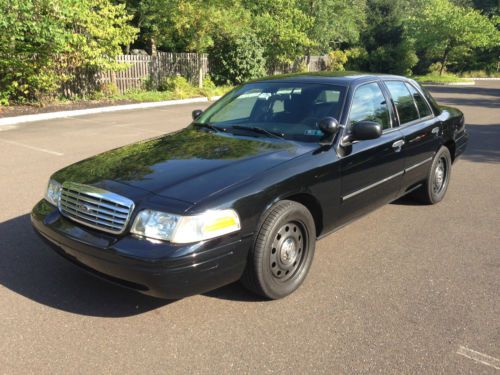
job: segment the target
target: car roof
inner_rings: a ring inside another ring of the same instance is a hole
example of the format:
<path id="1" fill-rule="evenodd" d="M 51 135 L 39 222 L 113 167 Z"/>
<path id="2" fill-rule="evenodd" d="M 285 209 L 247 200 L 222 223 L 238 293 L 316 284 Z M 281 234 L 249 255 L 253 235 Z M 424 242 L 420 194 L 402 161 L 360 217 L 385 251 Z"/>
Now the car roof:
<path id="1" fill-rule="evenodd" d="M 378 79 L 386 79 L 390 78 L 394 79 L 407 80 L 407 78 L 402 76 L 383 74 L 377 74 L 348 71 L 344 71 L 342 72 L 316 72 L 298 73 L 277 75 L 264 78 L 253 81 L 251 82 L 296 82 L 319 83 L 324 83 L 348 86 Z"/>

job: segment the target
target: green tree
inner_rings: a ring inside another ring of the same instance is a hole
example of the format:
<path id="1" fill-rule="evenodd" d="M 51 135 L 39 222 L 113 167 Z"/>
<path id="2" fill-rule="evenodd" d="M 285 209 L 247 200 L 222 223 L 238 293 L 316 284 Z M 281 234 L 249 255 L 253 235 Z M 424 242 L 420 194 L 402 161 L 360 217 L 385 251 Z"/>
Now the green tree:
<path id="1" fill-rule="evenodd" d="M 415 38 L 417 47 L 440 63 L 440 75 L 451 61 L 463 59 L 475 48 L 487 48 L 491 46 L 497 46 L 500 42 L 500 33 L 497 29 L 494 22 L 474 9 L 455 5 L 448 0 L 433 0 L 426 5 L 418 16 L 411 17 L 409 21 L 410 32 Z"/>
<path id="2" fill-rule="evenodd" d="M 283 64 L 289 64 L 295 61 L 299 57 L 305 56 L 306 51 L 315 43 L 308 37 L 308 32 L 313 22 L 313 18 L 305 13 L 299 6 L 300 0 L 262 0 L 258 1 L 250 0 L 242 0 L 244 7 L 250 11 L 252 18 L 252 28 L 255 32 L 260 42 L 264 47 L 268 70 L 273 71 Z"/>
<path id="3" fill-rule="evenodd" d="M 127 8 L 134 13 L 134 24 L 140 28 L 140 37 L 142 44 L 146 46 L 152 54 L 156 53 L 157 48 L 170 51 L 187 52 L 204 52 L 213 45 L 215 36 L 222 34 L 231 35 L 241 34 L 248 29 L 250 22 L 250 14 L 241 4 L 240 0 L 123 0 L 127 3 Z"/>
<path id="4" fill-rule="evenodd" d="M 313 45 L 308 49 L 307 54 L 318 54 L 322 55 L 340 47 L 342 45 L 351 45 L 359 42 L 360 33 L 365 25 L 366 13 L 366 0 L 355 0 L 348 2 L 341 0 L 309 0 L 301 2 L 301 9 L 312 19 L 307 34 Z"/>
<path id="5" fill-rule="evenodd" d="M 213 47 L 209 51 L 210 74 L 216 83 L 221 84 L 240 84 L 246 81 L 258 78 L 264 76 L 266 72 L 265 68 L 264 49 L 256 38 L 251 32 L 243 35 L 237 36 L 220 35 L 215 38 Z"/>
<path id="6" fill-rule="evenodd" d="M 1 100 L 31 100 L 53 95 L 56 89 L 73 78 L 72 73 L 86 69 L 93 71 L 119 68 L 114 58 L 122 52 L 122 46 L 132 42 L 137 30 L 128 24 L 130 18 L 126 13 L 124 5 L 114 5 L 108 0 L 8 0 L 0 2 L 0 86 Z"/>
<path id="7" fill-rule="evenodd" d="M 410 74 L 412 69 L 418 61 L 412 41 L 405 32 L 405 21 L 409 14 L 413 12 L 417 12 L 420 6 L 420 1 L 411 2 L 408 0 L 367 0 L 367 14 L 366 27 L 363 31 L 361 37 L 361 43 L 368 53 L 359 55 L 367 60 L 361 61 L 352 61 L 357 65 L 369 71 L 398 74 Z"/>

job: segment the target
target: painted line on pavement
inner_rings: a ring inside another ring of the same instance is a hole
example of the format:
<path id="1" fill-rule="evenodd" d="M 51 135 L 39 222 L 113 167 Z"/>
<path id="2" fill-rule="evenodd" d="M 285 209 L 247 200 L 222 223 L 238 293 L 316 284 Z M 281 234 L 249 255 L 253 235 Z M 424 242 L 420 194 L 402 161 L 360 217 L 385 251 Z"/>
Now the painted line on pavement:
<path id="1" fill-rule="evenodd" d="M 0 138 L 0 141 L 6 143 L 22 147 L 37 151 L 46 153 L 58 156 L 63 156 L 64 154 L 59 152 L 46 149 L 33 146 L 22 143 L 17 142 L 8 140 L 1 140 Z"/>
<path id="2" fill-rule="evenodd" d="M 487 366 L 491 367 L 495 369 L 500 370 L 500 360 L 491 356 L 478 352 L 463 346 L 460 346 L 456 353 L 460 355 Z"/>

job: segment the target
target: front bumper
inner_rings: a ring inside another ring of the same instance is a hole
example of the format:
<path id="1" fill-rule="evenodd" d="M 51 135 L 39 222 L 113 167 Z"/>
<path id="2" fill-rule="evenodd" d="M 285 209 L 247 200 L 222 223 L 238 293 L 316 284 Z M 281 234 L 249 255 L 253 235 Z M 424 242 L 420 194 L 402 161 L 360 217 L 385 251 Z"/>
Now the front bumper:
<path id="1" fill-rule="evenodd" d="M 117 237 L 82 226 L 62 216 L 56 208 L 43 199 L 34 208 L 31 215 L 32 224 L 37 233 L 50 244 L 56 252 L 80 267 L 114 283 L 160 298 L 176 299 L 209 291 L 238 280 L 242 275 L 246 262 L 248 252 L 252 242 L 251 238 L 241 239 L 235 234 L 204 242 L 185 245 L 179 245 L 158 241 L 151 241 L 129 235 Z"/>

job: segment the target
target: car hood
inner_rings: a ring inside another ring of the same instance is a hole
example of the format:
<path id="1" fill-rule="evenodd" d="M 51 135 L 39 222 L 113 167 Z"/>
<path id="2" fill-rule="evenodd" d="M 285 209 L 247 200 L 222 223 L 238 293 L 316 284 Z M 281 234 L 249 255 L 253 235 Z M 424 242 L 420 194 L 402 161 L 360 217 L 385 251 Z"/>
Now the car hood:
<path id="1" fill-rule="evenodd" d="M 270 138 L 239 137 L 220 133 L 215 134 L 190 127 L 183 130 L 153 139 L 129 145 L 100 154 L 67 167 L 57 172 L 53 178 L 60 182 L 71 181 L 106 188 L 120 183 L 165 197 L 195 203 L 230 186 L 250 178 L 261 172 L 298 156 L 314 148 L 313 144 L 305 144 Z"/>

